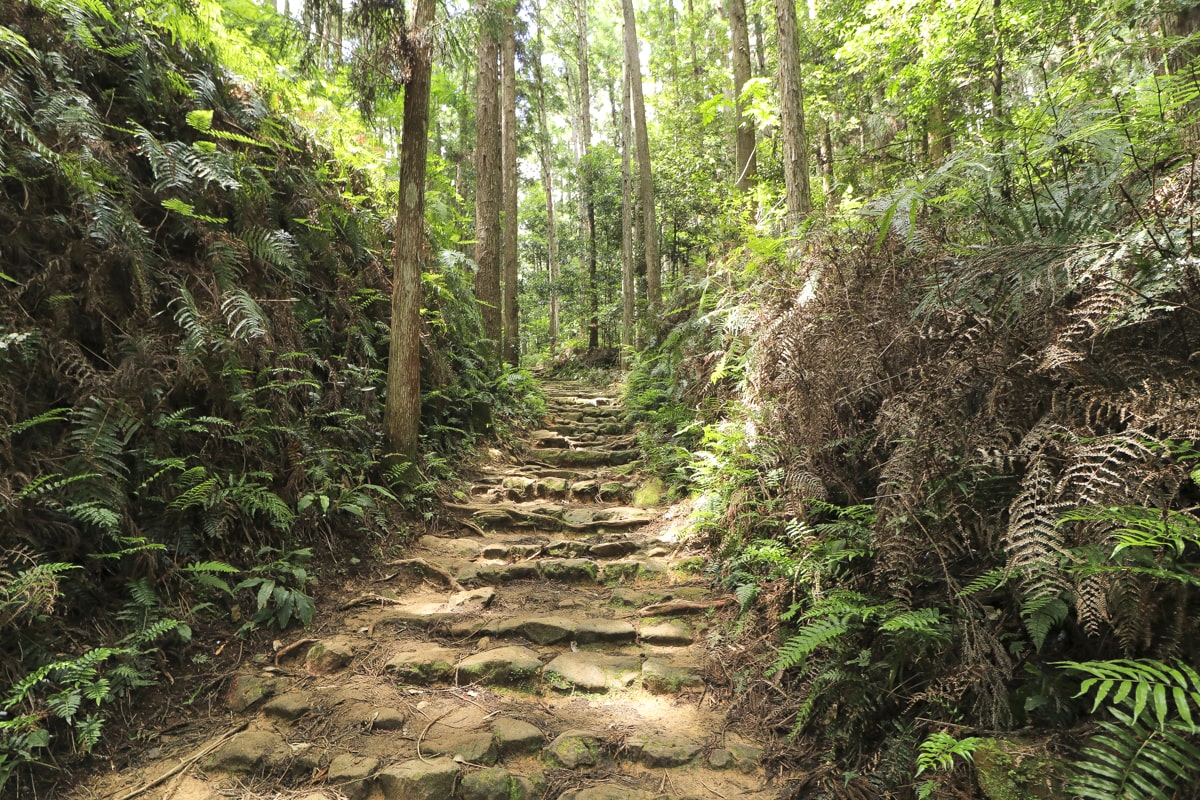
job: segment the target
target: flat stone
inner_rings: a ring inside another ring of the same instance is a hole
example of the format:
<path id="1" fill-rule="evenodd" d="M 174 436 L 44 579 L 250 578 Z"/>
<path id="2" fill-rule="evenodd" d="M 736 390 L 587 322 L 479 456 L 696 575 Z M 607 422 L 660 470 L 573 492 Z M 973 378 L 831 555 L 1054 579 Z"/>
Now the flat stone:
<path id="1" fill-rule="evenodd" d="M 543 750 L 543 757 L 551 766 L 574 770 L 583 767 L 596 767 L 604 760 L 599 737 L 592 733 L 578 730 L 568 730 L 557 737 Z"/>
<path id="2" fill-rule="evenodd" d="M 422 751 L 437 755 L 445 755 L 453 757 L 455 761 L 461 761 L 475 764 L 494 765 L 499 754 L 492 733 L 477 733 L 455 736 L 449 736 L 427 740 L 422 744 Z"/>
<path id="3" fill-rule="evenodd" d="M 501 485 L 506 491 L 507 496 L 511 499 L 523 499 L 532 495 L 535 480 L 531 478 L 519 476 L 510 476 L 503 479 Z"/>
<path id="4" fill-rule="evenodd" d="M 579 557 L 587 555 L 590 549 L 590 545 L 587 541 L 579 540 L 558 540 L 548 544 L 545 549 L 548 555 L 558 557 Z"/>
<path id="5" fill-rule="evenodd" d="M 665 734 L 641 733 L 629 737 L 626 741 L 626 747 L 634 754 L 636 759 L 649 768 L 681 766 L 691 761 L 702 749 L 701 745 L 683 737 Z"/>
<path id="6" fill-rule="evenodd" d="M 371 792 L 371 779 L 381 763 L 377 758 L 356 756 L 344 752 L 334 757 L 330 763 L 326 780 L 328 785 L 337 789 L 350 800 L 365 800 Z"/>
<path id="7" fill-rule="evenodd" d="M 621 587 L 617 587 L 612 590 L 612 602 L 617 605 L 633 607 L 641 607 L 663 599 L 662 593 Z M 609 579 L 606 571 L 605 579 Z"/>
<path id="8" fill-rule="evenodd" d="M 690 645 L 693 641 L 693 634 L 690 628 L 684 623 L 672 621 L 667 621 L 642 627 L 639 633 L 639 637 L 642 642 L 655 645 L 678 646 Z"/>
<path id="9" fill-rule="evenodd" d="M 312 705 L 308 695 L 303 692 L 289 692 L 273 698 L 264 705 L 263 711 L 266 716 L 286 721 L 293 721 L 303 716 L 311 711 Z"/>
<path id="10" fill-rule="evenodd" d="M 407 716 L 402 710 L 392 707 L 378 707 L 372 723 L 373 730 L 388 731 L 402 730 L 407 722 Z"/>
<path id="11" fill-rule="evenodd" d="M 445 800 L 453 795 L 455 782 L 461 770 L 458 764 L 445 756 L 425 761 L 418 759 L 410 760 L 385 768 L 377 774 L 377 781 L 382 793 L 383 800 Z"/>
<path id="12" fill-rule="evenodd" d="M 589 498 L 595 495 L 599 488 L 599 483 L 594 480 L 583 480 L 572 483 L 570 487 L 571 497 L 584 499 Z M 586 521 L 590 521 L 590 514 L 586 517 Z"/>
<path id="13" fill-rule="evenodd" d="M 478 682 L 488 684 L 517 684 L 525 682 L 534 677 L 541 668 L 541 663 L 536 653 L 523 646 L 509 646 L 490 650 L 467 657 L 456 666 L 460 682 Z"/>
<path id="14" fill-rule="evenodd" d="M 385 666 L 386 672 L 403 682 L 416 685 L 425 685 L 449 679 L 453 674 L 455 663 L 458 659 L 458 652 L 451 648 L 429 645 L 413 650 L 404 651 L 396 654 Z"/>
<path id="15" fill-rule="evenodd" d="M 662 659 L 649 658 L 643 662 L 641 671 L 643 687 L 655 694 L 669 694 L 676 693 L 689 688 L 698 688 L 703 686 L 703 679 L 691 667 L 672 664 Z"/>
<path id="16" fill-rule="evenodd" d="M 537 727 L 525 721 L 509 718 L 499 718 L 494 721 L 492 731 L 500 757 L 506 757 L 513 755 L 535 753 L 542 747 L 545 737 Z"/>
<path id="17" fill-rule="evenodd" d="M 570 639 L 575 635 L 578 625 L 577 621 L 562 617 L 538 617 L 524 620 L 519 627 L 521 635 L 533 642 L 542 645 L 546 645 Z"/>
<path id="18" fill-rule="evenodd" d="M 759 745 L 738 741 L 727 741 L 725 748 L 731 753 L 732 766 L 744 773 L 751 773 L 757 770 L 763 754 L 763 748 Z"/>
<path id="19" fill-rule="evenodd" d="M 509 546 L 501 543 L 491 543 L 483 545 L 479 550 L 479 553 L 482 558 L 489 559 L 504 559 L 508 557 L 510 550 Z"/>
<path id="20" fill-rule="evenodd" d="M 591 545 L 588 549 L 588 554 L 594 557 L 601 558 L 616 558 L 634 552 L 638 549 L 637 543 L 629 540 L 616 540 L 618 541 L 602 542 Z"/>
<path id="21" fill-rule="evenodd" d="M 637 679 L 640 665 L 638 659 L 591 652 L 569 652 L 560 654 L 545 667 L 543 674 L 547 681 L 556 688 L 564 690 L 576 689 L 599 692 L 612 687 L 627 687 Z"/>
<path id="22" fill-rule="evenodd" d="M 604 784 L 594 787 L 570 790 L 560 795 L 559 800 L 654 800 L 658 796 L 644 791 L 614 784 Z"/>
<path id="23" fill-rule="evenodd" d="M 566 582 L 585 582 L 594 583 L 597 579 L 599 572 L 599 568 L 596 562 L 586 559 L 548 559 L 541 562 L 539 571 L 544 579 Z"/>
<path id="24" fill-rule="evenodd" d="M 238 774 L 248 774 L 263 770 L 270 770 L 281 766 L 291 759 L 292 750 L 282 735 L 272 730 L 248 730 L 237 734 L 207 759 L 206 766 L 210 769 Z"/>
<path id="25" fill-rule="evenodd" d="M 576 641 L 582 644 L 601 642 L 614 642 L 631 641 L 635 639 L 637 634 L 633 625 L 626 620 L 604 619 L 590 619 L 580 622 L 576 634 Z"/>
<path id="26" fill-rule="evenodd" d="M 568 523 L 575 525 L 587 525 L 591 523 L 593 519 L 594 509 L 589 507 L 572 507 L 565 510 L 563 514 L 563 520 Z"/>
<path id="27" fill-rule="evenodd" d="M 536 563 L 518 563 L 514 564 L 479 565 L 474 571 L 474 578 L 480 582 L 492 584 L 506 583 L 517 580 L 528 580 L 537 578 L 539 573 Z"/>
<path id="28" fill-rule="evenodd" d="M 471 616 L 477 614 L 489 605 L 495 597 L 495 589 L 489 586 L 453 593 L 448 597 L 443 593 L 425 593 L 407 597 L 404 602 L 379 615 L 376 620 L 376 625 L 391 624 L 399 624 L 425 628 L 458 617 Z"/>
<path id="29" fill-rule="evenodd" d="M 266 698 L 273 696 L 287 685 L 287 681 L 279 678 L 260 675 L 240 674 L 234 677 L 231 683 L 225 699 L 227 707 L 236 713 L 242 713 Z"/>

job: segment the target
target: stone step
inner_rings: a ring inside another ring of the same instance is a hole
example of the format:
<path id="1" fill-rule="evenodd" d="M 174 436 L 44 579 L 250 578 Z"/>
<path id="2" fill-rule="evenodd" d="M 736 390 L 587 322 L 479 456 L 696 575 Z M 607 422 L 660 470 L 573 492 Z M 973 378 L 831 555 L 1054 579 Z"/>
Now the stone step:
<path id="1" fill-rule="evenodd" d="M 597 645 L 617 645 L 638 643 L 659 647 L 674 648 L 690 646 L 695 641 L 691 626 L 678 621 L 648 622 L 637 620 L 591 617 L 578 618 L 564 615 L 526 615 L 484 621 L 463 619 L 444 627 L 445 635 L 454 640 L 461 641 L 475 637 L 522 638 L 541 646 L 570 643 L 576 646 Z"/>
<path id="2" fill-rule="evenodd" d="M 532 448 L 529 452 L 530 459 L 558 467 L 594 467 L 623 465 L 637 460 L 641 454 L 637 451 L 631 449 L 619 450 L 611 450 L 600 448 L 594 448 L 583 450 L 568 450 L 541 448 Z"/>

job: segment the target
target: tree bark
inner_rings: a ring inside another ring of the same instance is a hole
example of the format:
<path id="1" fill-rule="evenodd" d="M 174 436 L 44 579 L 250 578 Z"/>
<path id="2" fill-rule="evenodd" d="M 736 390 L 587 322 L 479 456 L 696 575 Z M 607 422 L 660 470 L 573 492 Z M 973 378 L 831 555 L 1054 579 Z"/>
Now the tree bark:
<path id="1" fill-rule="evenodd" d="M 632 127 L 628 64 L 626 64 L 622 76 L 621 125 L 621 171 L 622 193 L 621 212 L 622 226 L 621 235 L 622 287 L 622 328 L 621 333 L 622 361 L 629 357 L 634 344 L 634 300 L 633 209 L 630 140 L 632 136 Z"/>
<path id="2" fill-rule="evenodd" d="M 809 179 L 809 149 L 805 128 L 799 54 L 797 18 L 794 0 L 774 0 L 779 53 L 779 77 L 784 173 L 788 222 L 790 226 L 797 226 L 812 209 Z"/>
<path id="3" fill-rule="evenodd" d="M 544 50 L 540 5 L 538 11 L 537 53 L 534 59 L 535 80 L 538 94 L 539 140 L 538 148 L 545 196 L 547 220 L 547 255 L 549 278 L 549 322 L 548 327 L 550 356 L 556 355 L 558 335 L 558 304 L 557 285 L 558 277 L 557 234 L 552 163 L 552 143 L 550 137 L 546 108 L 545 90 L 541 60 Z"/>
<path id="4" fill-rule="evenodd" d="M 516 2 L 505 13 L 502 35 L 501 57 L 502 81 L 502 136 L 503 215 L 503 359 L 514 367 L 518 366 L 520 357 L 518 291 L 518 173 L 516 115 L 515 33 L 514 29 L 517 6 Z"/>
<path id="5" fill-rule="evenodd" d="M 1197 72 L 1196 58 L 1200 45 L 1178 41 L 1196 32 L 1200 27 L 1200 4 L 1188 4 L 1166 15 L 1162 22 L 1163 33 L 1168 40 L 1168 53 L 1166 61 L 1167 72 L 1183 84 L 1179 87 L 1195 91 L 1200 84 L 1200 76 Z M 1180 140 L 1185 147 L 1194 148 L 1200 140 L 1200 120 L 1195 119 L 1200 106 L 1200 98 L 1193 98 L 1181 106 L 1177 112 L 1180 124 Z"/>
<path id="6" fill-rule="evenodd" d="M 588 41 L 587 0 L 577 0 L 576 30 L 579 85 L 580 193 L 580 214 L 583 222 L 586 246 L 587 304 L 589 315 L 587 327 L 588 337 L 588 350 L 595 350 L 599 345 L 597 254 L 595 231 L 595 209 L 593 197 L 593 166 L 591 162 L 591 147 L 592 131 L 590 109 L 590 86 Z"/>
<path id="7" fill-rule="evenodd" d="M 745 85 L 751 78 L 750 49 L 745 5 L 744 0 L 725 0 L 730 29 L 732 63 L 737 124 L 735 147 L 735 188 L 742 193 L 753 187 L 756 177 L 755 131 L 753 122 L 746 113 L 741 97 Z"/>
<path id="8" fill-rule="evenodd" d="M 642 206 L 643 239 L 646 273 L 647 298 L 650 310 L 649 324 L 654 325 L 662 306 L 661 287 L 661 270 L 651 162 L 641 77 L 635 18 L 631 0 L 622 0 L 624 25 L 625 60 L 629 74 L 631 102 L 636 129 L 635 133 L 639 179 L 639 193 Z"/>
<path id="9" fill-rule="evenodd" d="M 502 338 L 499 258 L 500 254 L 500 197 L 501 193 L 500 144 L 500 119 L 497 95 L 498 85 L 498 40 L 493 4 L 487 0 L 476 0 L 480 27 L 477 48 L 476 115 L 476 233 L 475 258 L 477 269 L 475 280 L 475 293 L 482 315 L 484 334 L 489 341 L 490 356 L 496 358 Z"/>
<path id="10" fill-rule="evenodd" d="M 432 43 L 430 30 L 436 10 L 436 0 L 418 0 L 411 36 L 414 44 L 410 77 L 404 96 L 400 166 L 400 189 L 395 234 L 394 265 L 389 356 L 384 421 L 385 440 L 393 460 L 415 465 L 418 454 L 420 411 L 420 322 L 422 265 L 427 249 L 424 212 Z"/>

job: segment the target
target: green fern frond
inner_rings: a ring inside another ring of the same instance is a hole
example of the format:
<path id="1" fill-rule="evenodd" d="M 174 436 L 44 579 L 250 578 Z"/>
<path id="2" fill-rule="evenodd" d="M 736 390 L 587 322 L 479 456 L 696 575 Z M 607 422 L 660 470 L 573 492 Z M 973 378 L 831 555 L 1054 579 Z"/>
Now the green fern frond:
<path id="1" fill-rule="evenodd" d="M 231 337 L 246 342 L 269 339 L 270 322 L 260 305 L 243 289 L 233 289 L 221 299 L 220 308 L 225 317 Z"/>
<path id="2" fill-rule="evenodd" d="M 1171 800 L 1183 786 L 1192 785 L 1200 765 L 1200 750 L 1185 737 L 1192 730 L 1173 725 L 1162 728 L 1152 726 L 1116 709 L 1111 710 L 1117 722 L 1100 722 L 1102 733 L 1093 736 L 1082 749 L 1070 787 L 1071 791 L 1084 800 Z"/>
<path id="3" fill-rule="evenodd" d="M 776 674 L 803 664 L 814 651 L 838 639 L 850 630 L 849 624 L 840 620 L 822 619 L 806 625 L 790 638 L 780 649 L 776 659 L 768 671 L 768 674 Z"/>

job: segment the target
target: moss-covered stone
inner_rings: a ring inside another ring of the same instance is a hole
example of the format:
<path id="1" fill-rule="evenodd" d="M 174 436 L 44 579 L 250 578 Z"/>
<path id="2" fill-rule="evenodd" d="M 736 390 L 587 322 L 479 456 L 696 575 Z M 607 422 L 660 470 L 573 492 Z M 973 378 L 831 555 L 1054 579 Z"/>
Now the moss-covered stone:
<path id="1" fill-rule="evenodd" d="M 1054 769 L 1055 762 L 1042 746 L 1022 742 L 997 739 L 986 739 L 975 748 L 974 763 L 980 789 L 989 800 L 1064 800 L 1067 796 Z"/>
<path id="2" fill-rule="evenodd" d="M 662 481 L 656 477 L 650 477 L 643 485 L 633 492 L 632 505 L 641 508 L 647 508 L 656 506 L 662 503 L 665 492 L 665 487 Z"/>

